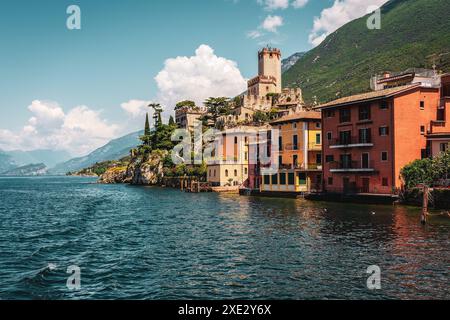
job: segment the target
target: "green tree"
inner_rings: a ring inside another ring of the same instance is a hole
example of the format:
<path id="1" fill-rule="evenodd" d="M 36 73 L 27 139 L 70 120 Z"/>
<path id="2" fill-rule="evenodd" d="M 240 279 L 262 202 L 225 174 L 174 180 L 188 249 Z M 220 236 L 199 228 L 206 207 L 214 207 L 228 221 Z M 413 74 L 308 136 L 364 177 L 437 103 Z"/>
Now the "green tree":
<path id="1" fill-rule="evenodd" d="M 214 98 L 215 97 L 211 97 L 205 101 L 204 104 L 207 109 L 207 113 L 206 118 L 209 119 L 213 120 L 214 123 L 216 123 L 218 118 L 223 115 L 227 115 L 231 113 L 230 101 L 228 98 L 224 97 L 220 97 Z"/>
<path id="2" fill-rule="evenodd" d="M 172 115 L 171 115 L 169 119 L 168 124 L 169 126 L 173 126 L 176 125 L 176 124 Z"/>
<path id="3" fill-rule="evenodd" d="M 175 110 L 178 110 L 184 108 L 195 109 L 196 107 L 196 105 L 194 101 L 188 100 L 183 100 L 185 101 L 178 102 L 176 105 Z"/>

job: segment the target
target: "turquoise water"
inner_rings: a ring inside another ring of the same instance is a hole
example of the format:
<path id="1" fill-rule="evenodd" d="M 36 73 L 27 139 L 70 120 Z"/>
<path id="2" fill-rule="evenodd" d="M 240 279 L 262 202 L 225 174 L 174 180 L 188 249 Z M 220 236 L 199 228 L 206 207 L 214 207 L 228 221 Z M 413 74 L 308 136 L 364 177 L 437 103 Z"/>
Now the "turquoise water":
<path id="1" fill-rule="evenodd" d="M 98 185 L 90 178 L 45 177 L 41 178 L 0 178 L 0 299 L 305 299 L 349 299 L 450 298 L 450 225 L 445 218 L 433 217 L 429 225 L 423 228 L 418 222 L 419 210 L 412 208 L 305 202 L 301 200 L 256 198 L 216 194 L 188 194 L 170 189 L 136 187 L 124 185 Z M 366 268 L 377 264 L 381 269 L 381 290 L 369 291 L 366 285 Z M 67 266 L 76 265 L 81 268 L 81 288 L 77 292 L 66 288 Z"/>

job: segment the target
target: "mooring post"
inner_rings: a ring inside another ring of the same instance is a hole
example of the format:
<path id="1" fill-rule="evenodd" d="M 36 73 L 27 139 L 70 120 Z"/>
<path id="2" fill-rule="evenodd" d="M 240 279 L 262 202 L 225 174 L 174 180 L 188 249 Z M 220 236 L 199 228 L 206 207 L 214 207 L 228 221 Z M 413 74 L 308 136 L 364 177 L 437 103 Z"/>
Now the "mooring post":
<path id="1" fill-rule="evenodd" d="M 429 201 L 428 197 L 429 191 L 429 187 L 425 185 L 423 187 L 423 202 L 422 209 L 421 222 L 424 226 L 427 222 L 428 214 L 428 201 Z"/>

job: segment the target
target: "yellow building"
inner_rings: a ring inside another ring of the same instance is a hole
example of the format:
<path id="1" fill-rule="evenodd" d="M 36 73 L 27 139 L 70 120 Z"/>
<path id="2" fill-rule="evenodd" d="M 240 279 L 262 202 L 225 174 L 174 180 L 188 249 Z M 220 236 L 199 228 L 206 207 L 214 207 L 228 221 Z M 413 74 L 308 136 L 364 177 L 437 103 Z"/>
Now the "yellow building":
<path id="1" fill-rule="evenodd" d="M 193 131 L 195 126 L 196 126 L 197 122 L 199 122 L 201 117 L 206 113 L 206 109 L 203 107 L 195 107 L 191 108 L 187 107 L 183 107 L 175 110 L 175 121 L 179 128 L 186 129 L 190 131 Z"/>
<path id="2" fill-rule="evenodd" d="M 278 163 L 278 169 L 276 173 L 265 174 L 262 170 L 261 192 L 275 192 L 300 193 L 316 191 L 320 191 L 322 187 L 322 145 L 321 114 L 313 111 L 303 111 L 283 117 L 271 123 L 273 130 L 278 130 L 278 150 L 274 151 L 271 157 L 273 162 Z"/>

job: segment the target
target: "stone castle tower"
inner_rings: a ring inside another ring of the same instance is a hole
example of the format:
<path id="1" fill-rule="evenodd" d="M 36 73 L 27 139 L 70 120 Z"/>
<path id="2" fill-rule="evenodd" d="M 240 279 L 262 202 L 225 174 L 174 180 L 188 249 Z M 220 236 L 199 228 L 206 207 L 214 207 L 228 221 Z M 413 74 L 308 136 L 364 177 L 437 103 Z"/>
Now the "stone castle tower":
<path id="1" fill-rule="evenodd" d="M 281 52 L 279 49 L 266 47 L 258 52 L 258 76 L 248 81 L 248 94 L 251 95 L 264 96 L 270 93 L 282 93 L 281 66 Z"/>

